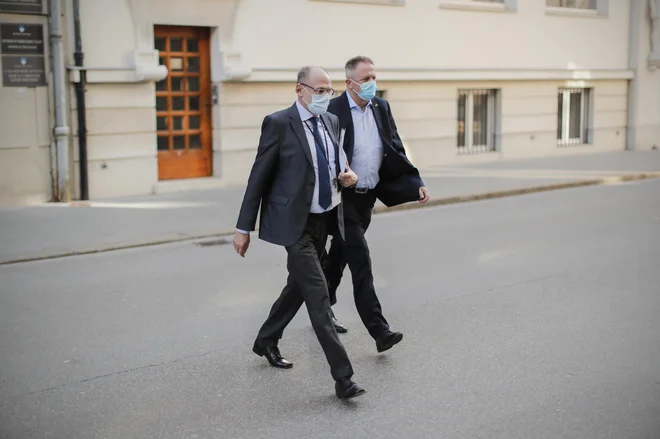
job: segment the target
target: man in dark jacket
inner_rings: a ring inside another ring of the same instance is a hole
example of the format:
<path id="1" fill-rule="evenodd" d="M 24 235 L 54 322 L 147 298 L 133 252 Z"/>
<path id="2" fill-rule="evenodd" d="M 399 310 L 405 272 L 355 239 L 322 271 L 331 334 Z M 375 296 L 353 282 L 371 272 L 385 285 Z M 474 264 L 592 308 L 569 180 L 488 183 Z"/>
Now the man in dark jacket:
<path id="1" fill-rule="evenodd" d="M 338 117 L 341 130 L 345 130 L 343 144 L 351 167 L 358 177 L 357 187 L 344 190 L 345 241 L 334 229 L 330 252 L 323 257 L 324 270 L 328 284 L 331 305 L 336 304 L 336 291 L 340 283 L 344 269 L 347 264 L 351 270 L 356 307 L 363 323 L 376 342 L 377 352 L 384 352 L 402 340 L 403 334 L 390 331 L 389 325 L 384 317 L 374 286 L 371 258 L 365 235 L 371 221 L 372 212 L 376 199 L 380 199 L 388 207 L 412 201 L 427 202 L 429 198 L 428 192 L 417 170 L 407 158 L 388 102 L 376 96 L 376 74 L 373 61 L 367 57 L 360 56 L 350 59 L 345 65 L 347 92 L 330 102 L 329 111 Z M 338 333 L 348 331 L 332 314 L 333 322 Z"/>
<path id="2" fill-rule="evenodd" d="M 337 116 L 326 113 L 330 98 L 334 93 L 329 76 L 320 67 L 305 67 L 299 71 L 296 85 L 297 101 L 289 108 L 267 116 L 264 120 L 256 158 L 251 172 L 238 219 L 234 247 L 239 256 L 245 256 L 250 240 L 249 232 L 255 229 L 258 211 L 261 205 L 259 237 L 265 241 L 285 247 L 288 254 L 287 266 L 289 275 L 287 283 L 257 335 L 253 348 L 254 353 L 265 357 L 273 367 L 289 368 L 293 365 L 281 355 L 278 345 L 284 330 L 304 302 L 316 335 L 323 349 L 335 382 L 336 395 L 340 398 L 352 398 L 365 392 L 351 380 L 353 370 L 347 354 L 333 326 L 327 286 L 319 259 L 325 247 L 329 226 L 343 234 L 340 186 L 351 186 L 357 182 L 357 176 L 348 168 L 345 154 L 338 142 L 340 133 Z"/>

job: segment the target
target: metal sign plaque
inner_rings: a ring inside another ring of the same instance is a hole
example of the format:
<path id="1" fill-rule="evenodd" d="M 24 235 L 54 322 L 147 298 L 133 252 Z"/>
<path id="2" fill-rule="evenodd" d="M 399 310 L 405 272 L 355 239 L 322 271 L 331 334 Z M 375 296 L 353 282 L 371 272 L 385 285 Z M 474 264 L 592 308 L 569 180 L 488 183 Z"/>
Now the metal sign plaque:
<path id="1" fill-rule="evenodd" d="M 2 23 L 0 26 L 0 53 L 7 54 L 44 55 L 44 50 L 43 25 L 37 24 L 18 24 Z"/>
<path id="2" fill-rule="evenodd" d="M 43 13 L 43 0 L 0 0 L 0 12 L 22 13 L 29 14 L 39 14 Z"/>
<path id="3" fill-rule="evenodd" d="M 3 86 L 8 87 L 29 87 L 42 86 L 46 85 L 45 60 L 43 56 L 30 56 L 2 55 L 2 66 Z"/>

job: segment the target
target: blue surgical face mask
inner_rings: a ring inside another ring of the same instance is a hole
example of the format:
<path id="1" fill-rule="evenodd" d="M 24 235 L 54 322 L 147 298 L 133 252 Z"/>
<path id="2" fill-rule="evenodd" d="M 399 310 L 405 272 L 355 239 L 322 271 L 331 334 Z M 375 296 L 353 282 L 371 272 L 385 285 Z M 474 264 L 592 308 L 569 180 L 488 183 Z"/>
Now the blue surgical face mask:
<path id="1" fill-rule="evenodd" d="M 376 81 L 374 80 L 370 80 L 366 82 L 358 85 L 360 86 L 360 91 L 357 93 L 359 97 L 365 101 L 369 101 L 375 97 L 377 88 Z"/>
<path id="2" fill-rule="evenodd" d="M 305 104 L 306 103 L 310 112 L 318 116 L 326 113 L 329 105 L 330 99 L 330 94 L 325 93 L 321 95 L 316 94 L 312 94 L 312 102 L 310 103 L 305 100 Z"/>

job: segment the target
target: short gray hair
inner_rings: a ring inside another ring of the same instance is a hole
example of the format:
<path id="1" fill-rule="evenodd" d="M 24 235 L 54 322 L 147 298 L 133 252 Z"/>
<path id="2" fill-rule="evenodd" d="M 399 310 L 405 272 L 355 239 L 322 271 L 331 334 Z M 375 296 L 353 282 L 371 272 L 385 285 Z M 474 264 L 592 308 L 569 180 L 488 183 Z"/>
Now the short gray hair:
<path id="1" fill-rule="evenodd" d="M 350 79 L 357 65 L 363 62 L 368 63 L 374 65 L 374 63 L 372 59 L 366 56 L 357 56 L 348 60 L 345 65 L 345 71 L 346 77 Z"/>
<path id="2" fill-rule="evenodd" d="M 323 71 L 327 74 L 327 71 L 321 67 L 317 66 L 305 66 L 301 68 L 300 69 L 297 74 L 297 83 L 306 82 L 309 80 L 310 74 L 314 68 L 317 68 Z"/>
<path id="3" fill-rule="evenodd" d="M 311 66 L 305 66 L 301 68 L 300 69 L 297 74 L 297 83 L 305 82 L 308 80 L 311 69 Z"/>

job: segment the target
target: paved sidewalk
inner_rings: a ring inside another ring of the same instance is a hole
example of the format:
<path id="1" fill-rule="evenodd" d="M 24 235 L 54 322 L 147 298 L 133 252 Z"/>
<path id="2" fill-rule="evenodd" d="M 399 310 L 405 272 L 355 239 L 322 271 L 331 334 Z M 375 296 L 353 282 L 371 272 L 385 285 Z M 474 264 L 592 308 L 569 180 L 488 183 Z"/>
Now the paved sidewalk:
<path id="1" fill-rule="evenodd" d="M 0 208 L 0 264 L 146 245 L 229 234 L 233 232 L 244 187 L 229 188 L 107 200 L 97 202 L 62 204 L 51 203 L 38 206 Z M 660 152 L 643 152 L 639 151 L 541 159 L 491 162 L 486 164 L 432 168 L 421 172 L 433 198 L 429 206 L 577 186 L 613 182 L 620 178 L 631 179 L 660 177 Z M 417 203 L 409 203 L 404 208 L 422 207 Z M 377 205 L 377 212 L 387 212 L 383 205 Z"/>

